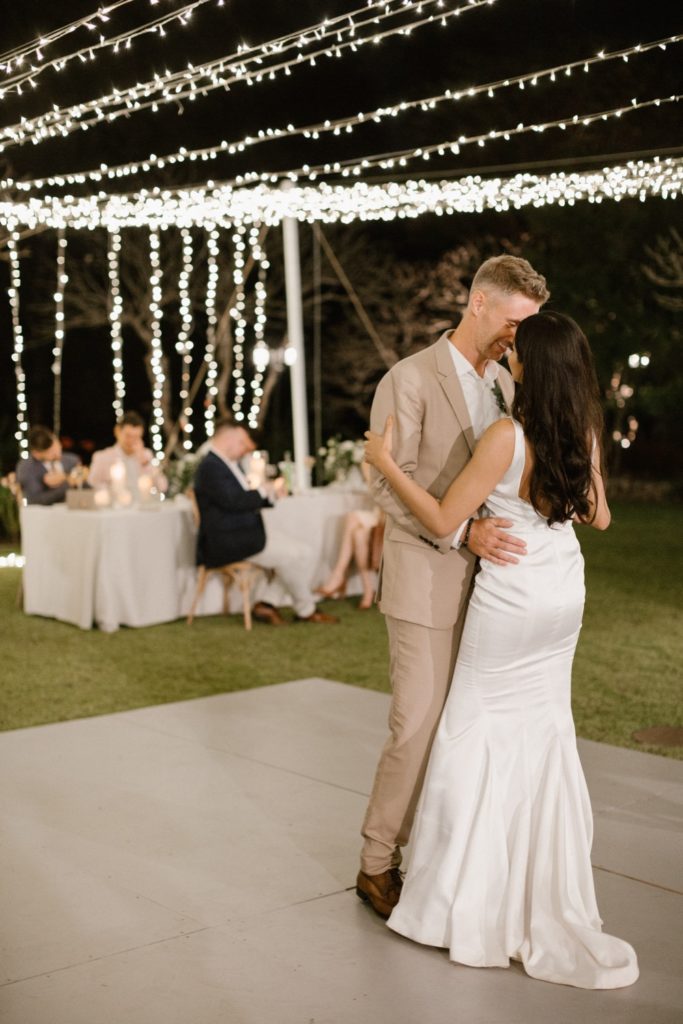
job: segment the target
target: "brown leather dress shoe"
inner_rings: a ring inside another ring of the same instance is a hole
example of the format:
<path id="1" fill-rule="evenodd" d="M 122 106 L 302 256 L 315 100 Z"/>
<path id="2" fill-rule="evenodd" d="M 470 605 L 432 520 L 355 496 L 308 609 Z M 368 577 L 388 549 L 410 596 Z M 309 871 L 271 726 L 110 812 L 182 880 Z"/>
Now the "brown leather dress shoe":
<path id="1" fill-rule="evenodd" d="M 380 874 L 371 876 L 362 871 L 357 875 L 356 890 L 357 896 L 364 902 L 368 902 L 376 913 L 384 919 L 388 918 L 392 910 L 398 903 L 403 882 L 400 872 L 398 868 L 393 868 Z"/>
<path id="2" fill-rule="evenodd" d="M 294 622 L 304 622 L 328 624 L 335 624 L 339 622 L 339 619 L 335 616 L 316 610 L 309 616 L 303 617 L 299 616 L 295 616 Z"/>
<path id="3" fill-rule="evenodd" d="M 287 625 L 286 621 L 275 607 L 269 604 L 262 602 L 258 602 L 252 609 L 252 618 L 256 621 L 279 626 Z"/>

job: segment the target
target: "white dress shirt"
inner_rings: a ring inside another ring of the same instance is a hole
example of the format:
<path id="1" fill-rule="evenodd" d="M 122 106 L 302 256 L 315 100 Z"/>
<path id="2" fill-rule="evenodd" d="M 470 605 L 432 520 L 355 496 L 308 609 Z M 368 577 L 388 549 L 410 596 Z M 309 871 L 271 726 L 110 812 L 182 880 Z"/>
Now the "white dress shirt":
<path id="1" fill-rule="evenodd" d="M 479 375 L 469 361 L 451 342 L 449 348 L 463 393 L 473 429 L 475 439 L 477 442 L 489 426 L 504 415 L 500 409 L 493 389 L 500 369 L 499 364 L 489 359 L 485 365 L 483 377 Z M 466 525 L 467 520 L 458 527 L 452 543 L 452 548 L 459 548 L 462 535 Z"/>
<path id="2" fill-rule="evenodd" d="M 498 376 L 500 368 L 498 363 L 489 359 L 485 365 L 483 377 L 479 375 L 466 357 L 450 342 L 450 351 L 463 393 L 472 424 L 475 440 L 479 440 L 488 427 L 504 415 L 499 408 L 493 388 Z"/>
<path id="3" fill-rule="evenodd" d="M 237 461 L 230 460 L 226 457 L 214 447 L 210 444 L 209 450 L 226 464 L 233 474 L 244 490 L 251 490 L 249 483 L 241 467 Z"/>
<path id="4" fill-rule="evenodd" d="M 217 449 L 210 445 L 209 450 L 224 462 L 231 471 L 244 490 L 255 490 L 251 486 L 239 463 L 229 459 L 222 455 Z M 265 487 L 255 488 L 263 498 L 269 500 L 274 504 L 275 502 L 274 497 L 271 497 Z"/>

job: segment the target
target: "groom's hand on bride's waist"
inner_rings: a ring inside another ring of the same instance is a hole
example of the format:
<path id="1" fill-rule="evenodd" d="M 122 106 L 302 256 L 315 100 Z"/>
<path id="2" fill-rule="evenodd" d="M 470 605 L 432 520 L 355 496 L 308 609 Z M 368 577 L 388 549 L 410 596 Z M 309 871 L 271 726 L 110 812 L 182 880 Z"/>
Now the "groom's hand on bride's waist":
<path id="1" fill-rule="evenodd" d="M 526 555 L 526 543 L 506 531 L 514 525 L 511 520 L 499 517 L 489 517 L 475 520 L 471 525 L 467 542 L 467 548 L 476 555 L 494 563 L 501 565 L 518 563 L 520 557 Z"/>

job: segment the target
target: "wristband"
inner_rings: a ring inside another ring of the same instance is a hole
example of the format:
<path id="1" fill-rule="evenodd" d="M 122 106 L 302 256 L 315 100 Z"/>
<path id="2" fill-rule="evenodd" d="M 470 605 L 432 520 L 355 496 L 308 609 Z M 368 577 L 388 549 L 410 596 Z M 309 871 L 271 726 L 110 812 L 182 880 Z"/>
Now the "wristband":
<path id="1" fill-rule="evenodd" d="M 474 517 L 470 517 L 467 524 L 464 534 L 461 541 L 461 546 L 467 548 L 472 525 L 474 521 Z"/>

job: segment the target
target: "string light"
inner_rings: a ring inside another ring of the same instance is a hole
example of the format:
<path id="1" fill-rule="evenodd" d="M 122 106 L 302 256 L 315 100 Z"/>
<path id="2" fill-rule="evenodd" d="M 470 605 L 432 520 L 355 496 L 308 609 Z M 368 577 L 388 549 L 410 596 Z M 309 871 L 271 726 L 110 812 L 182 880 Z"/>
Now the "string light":
<path id="1" fill-rule="evenodd" d="M 109 318 L 112 355 L 114 389 L 113 408 L 117 422 L 124 413 L 125 401 L 125 384 L 123 372 L 121 320 L 123 309 L 123 302 L 120 290 L 121 235 L 118 230 L 110 231 L 108 253 L 108 267 L 110 302 Z"/>
<path id="2" fill-rule="evenodd" d="M 242 407 L 246 393 L 246 383 L 244 377 L 244 350 L 247 322 L 245 317 L 246 303 L 244 274 L 245 260 L 245 228 L 240 225 L 235 228 L 232 238 L 234 248 L 233 261 L 233 279 L 235 299 L 234 304 L 230 312 L 231 317 L 234 322 L 233 333 L 233 364 L 232 375 L 234 383 L 234 396 L 232 406 L 235 420 L 239 422 L 244 419 Z"/>
<path id="3" fill-rule="evenodd" d="M 185 227 L 181 229 L 182 249 L 182 263 L 178 287 L 181 325 L 176 344 L 176 350 L 182 357 L 181 383 L 180 394 L 182 432 L 184 436 L 183 446 L 187 451 L 192 450 L 193 444 L 191 435 L 193 431 L 192 416 L 192 408 L 189 398 L 191 378 L 193 344 L 191 335 L 193 324 L 192 308 L 189 287 L 193 264 L 193 243 L 190 229 Z"/>
<path id="4" fill-rule="evenodd" d="M 57 234 L 56 284 L 56 290 L 54 294 L 55 308 L 55 343 L 53 349 L 53 359 L 52 370 L 54 377 L 54 401 L 53 416 L 55 433 L 59 436 L 61 424 L 61 389 L 62 361 L 65 333 L 64 291 L 68 280 L 65 267 L 67 242 L 64 227 L 59 227 Z"/>
<path id="5" fill-rule="evenodd" d="M 305 221 L 340 222 L 415 217 L 431 211 L 438 214 L 476 212 L 486 209 L 507 210 L 531 205 L 570 204 L 584 200 L 598 202 L 609 199 L 677 198 L 683 181 L 683 158 L 653 158 L 585 172 L 516 175 L 506 178 L 471 175 L 447 181 L 412 180 L 373 185 L 363 182 L 347 185 L 296 186 L 286 190 L 262 185 L 254 188 L 217 187 L 213 182 L 193 189 L 162 190 L 130 196 L 31 199 L 18 203 L 0 200 L 0 221 L 23 225 L 29 229 L 58 227 L 63 224 L 76 230 L 117 227 L 170 227 L 182 221 L 187 225 L 229 227 L 260 222 L 269 226 L 278 225 L 285 216 Z"/>
<path id="6" fill-rule="evenodd" d="M 285 127 L 261 129 L 234 142 L 223 140 L 214 146 L 189 150 L 184 147 L 175 152 L 162 155 L 150 154 L 141 160 L 112 166 L 104 164 L 88 170 L 53 175 L 39 179 L 19 181 L 9 178 L 0 181 L 0 188 L 15 188 L 20 191 L 81 184 L 115 179 L 188 162 L 213 160 L 222 155 L 234 155 L 262 143 L 285 138 L 303 137 L 308 140 L 317 141 L 328 134 L 338 135 L 351 132 L 358 126 L 375 124 L 415 108 L 427 114 L 444 102 L 459 103 L 483 94 L 493 97 L 499 90 L 547 80 L 556 83 L 558 73 L 581 66 L 587 73 L 594 64 L 634 55 L 639 55 L 680 42 L 683 34 L 611 52 L 602 51 L 596 56 L 527 73 L 523 75 L 469 87 L 454 91 L 449 89 L 440 94 L 413 100 L 403 100 L 396 104 L 360 113 L 353 116 L 296 127 L 290 124 Z"/>
<path id="7" fill-rule="evenodd" d="M 254 260 L 258 268 L 254 299 L 254 330 L 255 344 L 252 355 L 254 366 L 254 372 L 251 383 L 252 396 L 248 416 L 249 427 L 255 430 L 258 426 L 259 413 L 263 394 L 263 377 L 270 358 L 268 346 L 265 341 L 265 333 L 267 321 L 266 310 L 266 302 L 267 296 L 266 281 L 269 264 L 264 250 L 259 241 L 261 224 L 253 224 L 249 232 L 249 245 Z"/>
<path id="8" fill-rule="evenodd" d="M 187 25 L 195 9 L 212 0 L 195 0 L 182 8 L 164 15 L 132 30 L 107 39 L 101 33 L 97 42 L 92 42 L 78 50 L 43 63 L 30 64 L 29 68 L 5 81 L 0 87 L 0 100 L 11 94 L 22 95 L 22 87 L 36 88 L 37 79 L 45 70 L 54 69 L 59 72 L 78 59 L 81 63 L 94 60 L 98 50 L 111 49 L 117 54 L 122 46 L 128 50 L 134 40 L 143 35 L 151 33 L 164 34 L 164 27 L 174 21 L 180 21 L 183 26 Z M 24 55 L 0 66 L 9 76 L 13 62 L 19 68 L 28 61 Z M 90 20 L 84 24 L 93 31 L 98 27 Z M 42 51 L 38 49 L 35 59 L 42 60 Z M 98 11 L 94 17 L 102 17 Z M 37 53 L 41 53 L 41 58 L 37 58 Z"/>
<path id="9" fill-rule="evenodd" d="M 346 51 L 356 52 L 363 44 L 375 44 L 394 35 L 410 35 L 412 31 L 437 21 L 445 25 L 447 20 L 479 7 L 492 5 L 496 0 L 473 0 L 453 10 L 427 16 L 365 36 L 356 35 L 358 28 L 413 11 L 420 13 L 425 6 L 442 4 L 444 0 L 400 0 L 401 5 L 397 10 L 389 6 L 399 0 L 369 0 L 368 8 L 381 6 L 385 10 L 362 21 L 354 21 L 355 11 L 333 20 L 338 22 L 343 19 L 344 24 L 331 30 L 329 21 L 318 27 L 322 34 L 318 35 L 307 30 L 288 36 L 286 45 L 264 44 L 245 58 L 243 51 L 197 67 L 190 65 L 184 71 L 167 73 L 124 90 L 116 90 L 104 96 L 65 108 L 54 107 L 45 113 L 0 129 L 0 152 L 11 146 L 20 146 L 30 141 L 37 144 L 49 138 L 64 137 L 79 129 L 84 130 L 103 121 L 108 123 L 146 108 L 155 112 L 163 105 L 197 97 L 219 88 L 227 89 L 236 82 L 259 83 L 265 79 L 272 80 L 281 72 L 290 73 L 292 67 L 306 63 L 315 67 L 317 57 L 339 57 Z M 298 47 L 298 55 L 268 66 L 267 58 Z M 326 36 L 334 37 L 319 49 L 304 56 L 300 49 Z"/>
<path id="10" fill-rule="evenodd" d="M 27 458 L 29 454 L 25 373 L 22 360 L 24 348 L 23 332 L 20 317 L 20 291 L 21 279 L 18 246 L 20 236 L 10 223 L 10 233 L 7 242 L 10 264 L 10 284 L 8 295 L 10 302 L 13 336 L 13 347 L 12 360 L 15 368 L 17 404 L 17 428 L 15 432 L 15 438 L 18 442 L 20 457 Z"/>
<path id="11" fill-rule="evenodd" d="M 360 176 L 363 172 L 375 167 L 387 170 L 405 167 L 410 161 L 420 158 L 426 161 L 433 155 L 459 154 L 464 147 L 475 144 L 483 148 L 487 142 L 501 139 L 508 141 L 513 137 L 533 133 L 541 133 L 549 129 L 558 128 L 562 130 L 573 127 L 585 127 L 598 121 L 606 121 L 632 112 L 677 102 L 682 99 L 680 94 L 640 102 L 633 98 L 629 105 L 602 111 L 579 114 L 546 122 L 526 125 L 520 122 L 515 128 L 495 129 L 468 137 L 464 136 L 434 144 L 382 154 L 371 155 L 361 159 L 349 158 L 317 165 L 306 165 L 288 171 L 266 172 L 250 172 L 238 176 L 228 184 L 247 185 L 259 182 L 275 183 L 285 178 L 296 183 L 301 177 L 315 182 L 320 176 L 339 175 L 343 177 Z"/>
<path id="12" fill-rule="evenodd" d="M 108 21 L 111 12 L 134 1 L 132 0 L 118 0 L 105 7 L 100 7 L 94 12 L 43 35 L 35 38 L 29 42 L 0 55 L 0 71 L 11 74 L 13 64 L 19 67 L 23 62 L 32 58 L 41 61 L 45 58 L 43 53 L 51 44 L 83 27 L 87 27 L 91 31 L 95 31 L 97 19 L 103 22 Z"/>
<path id="13" fill-rule="evenodd" d="M 216 311 L 216 301 L 218 278 L 219 233 L 214 223 L 206 224 L 208 234 L 207 247 L 208 251 L 207 262 L 207 285 L 205 305 L 207 321 L 207 334 L 204 358 L 206 366 L 205 432 L 208 439 L 213 436 L 218 390 L 217 384 L 218 368 L 215 349 L 217 320 Z"/>
<path id="14" fill-rule="evenodd" d="M 25 564 L 25 557 L 14 553 L 10 553 L 5 556 L 0 556 L 0 568 L 23 568 Z"/>
<path id="15" fill-rule="evenodd" d="M 151 273 L 150 278 L 151 294 L 149 306 L 151 322 L 151 356 L 150 361 L 153 377 L 153 421 L 151 425 L 152 447 L 158 459 L 163 461 L 163 428 L 164 424 L 163 403 L 165 384 L 162 343 L 161 324 L 162 311 L 161 307 L 162 297 L 160 258 L 159 254 L 160 244 L 159 232 L 157 228 L 151 228 L 149 236 Z"/>

